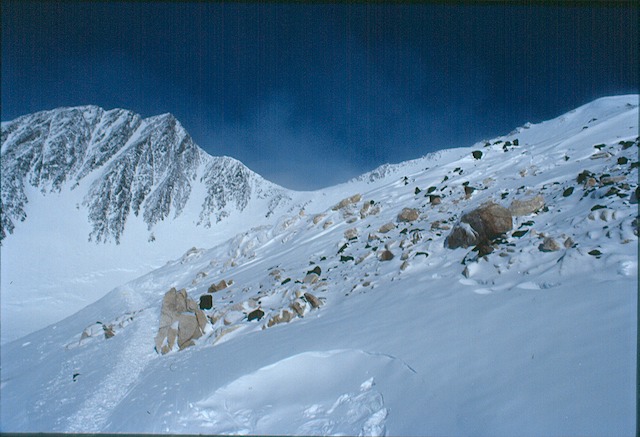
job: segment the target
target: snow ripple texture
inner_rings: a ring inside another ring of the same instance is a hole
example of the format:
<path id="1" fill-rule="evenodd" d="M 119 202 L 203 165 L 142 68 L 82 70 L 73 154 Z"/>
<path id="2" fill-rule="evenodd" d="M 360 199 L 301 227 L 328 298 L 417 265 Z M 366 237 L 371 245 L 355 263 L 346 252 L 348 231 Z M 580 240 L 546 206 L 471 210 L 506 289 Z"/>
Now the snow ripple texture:
<path id="1" fill-rule="evenodd" d="M 391 414 L 383 393 L 402 386 L 406 393 L 412 394 L 424 386 L 424 382 L 402 361 L 387 355 L 347 349 L 343 350 L 306 352 L 282 360 L 239 378 L 218 389 L 209 396 L 190 405 L 188 411 L 173 428 L 164 431 L 184 433 L 229 434 L 343 435 L 375 436 L 386 435 L 387 429 L 386 423 Z"/>

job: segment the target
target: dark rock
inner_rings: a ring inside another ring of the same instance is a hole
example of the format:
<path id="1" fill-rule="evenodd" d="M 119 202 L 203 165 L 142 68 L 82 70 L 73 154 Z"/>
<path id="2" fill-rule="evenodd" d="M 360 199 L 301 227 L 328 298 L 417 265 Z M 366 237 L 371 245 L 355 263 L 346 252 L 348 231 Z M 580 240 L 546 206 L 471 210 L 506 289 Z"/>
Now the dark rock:
<path id="1" fill-rule="evenodd" d="M 258 308 L 254 310 L 247 315 L 247 319 L 248 321 L 257 320 L 259 321 L 265 314 L 260 308 Z"/>
<path id="2" fill-rule="evenodd" d="M 311 270 L 306 273 L 309 274 L 313 273 L 319 276 L 321 275 L 321 268 L 320 266 L 313 267 L 315 268 Z"/>
<path id="3" fill-rule="evenodd" d="M 384 250 L 379 254 L 378 259 L 381 261 L 388 261 L 393 259 L 394 257 L 393 253 L 392 252 L 388 250 Z"/>
<path id="4" fill-rule="evenodd" d="M 212 308 L 213 306 L 213 299 L 211 295 L 210 294 L 206 294 L 200 296 L 199 308 L 202 310 L 207 310 Z"/>
<path id="5" fill-rule="evenodd" d="M 476 159 L 481 159 L 483 155 L 482 151 L 477 150 L 472 152 L 472 156 Z"/>
<path id="6" fill-rule="evenodd" d="M 475 190 L 475 188 L 467 185 L 464 186 L 465 195 L 466 199 L 467 197 L 468 199 Z"/>

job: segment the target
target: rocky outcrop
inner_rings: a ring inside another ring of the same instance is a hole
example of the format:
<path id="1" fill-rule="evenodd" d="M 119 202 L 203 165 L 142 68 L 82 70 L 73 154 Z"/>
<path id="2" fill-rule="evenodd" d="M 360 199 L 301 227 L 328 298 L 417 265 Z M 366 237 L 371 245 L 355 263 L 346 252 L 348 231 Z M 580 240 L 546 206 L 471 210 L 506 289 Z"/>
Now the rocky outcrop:
<path id="1" fill-rule="evenodd" d="M 159 330 L 155 338 L 155 348 L 158 353 L 165 354 L 173 350 L 177 340 L 178 348 L 181 350 L 194 344 L 194 340 L 202 336 L 207 322 L 206 316 L 200 309 L 195 301 L 188 297 L 185 289 L 178 291 L 173 287 L 164 296 L 162 305 Z"/>
<path id="2" fill-rule="evenodd" d="M 332 210 L 337 211 L 343 209 L 348 206 L 356 203 L 360 201 L 362 197 L 360 194 L 356 194 L 352 196 L 342 200 L 336 205 L 332 208 Z"/>
<path id="3" fill-rule="evenodd" d="M 489 241 L 513 229 L 511 212 L 507 209 L 497 204 L 491 202 L 483 205 L 476 209 L 463 215 L 458 223 L 453 229 L 445 241 L 445 247 L 452 249 L 461 247 L 465 248 Z"/>

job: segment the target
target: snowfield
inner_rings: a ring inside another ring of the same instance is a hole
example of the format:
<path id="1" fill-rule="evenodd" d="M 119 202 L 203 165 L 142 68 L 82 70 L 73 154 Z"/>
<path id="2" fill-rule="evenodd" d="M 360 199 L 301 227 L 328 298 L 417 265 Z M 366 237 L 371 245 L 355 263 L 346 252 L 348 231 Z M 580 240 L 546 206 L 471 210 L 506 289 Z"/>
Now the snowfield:
<path id="1" fill-rule="evenodd" d="M 64 320 L 2 346 L 0 431 L 7 432 L 67 432 L 313 435 L 347 435 L 626 436 L 635 435 L 638 256 L 638 95 L 602 98 L 553 120 L 519 128 L 510 134 L 468 147 L 447 150 L 405 163 L 383 167 L 350 182 L 306 195 L 297 208 L 269 223 L 256 223 L 208 249 L 195 241 L 185 241 L 184 255 L 121 286 Z M 194 345 L 160 354 L 155 349 L 163 298 L 171 288 L 182 289 L 197 303 L 201 296 L 212 295 L 213 307 L 203 309 L 208 323 Z M 478 230 L 459 220 L 490 200 L 506 208 L 527 205 L 533 210 L 512 216 L 512 229 L 485 243 L 450 250 L 446 239 L 458 225 L 475 235 Z"/>

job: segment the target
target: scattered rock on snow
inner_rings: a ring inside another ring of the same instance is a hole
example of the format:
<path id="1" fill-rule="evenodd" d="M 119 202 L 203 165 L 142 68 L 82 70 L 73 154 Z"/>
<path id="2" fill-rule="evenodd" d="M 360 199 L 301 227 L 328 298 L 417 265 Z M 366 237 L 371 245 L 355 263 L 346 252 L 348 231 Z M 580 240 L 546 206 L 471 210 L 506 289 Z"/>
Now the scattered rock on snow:
<path id="1" fill-rule="evenodd" d="M 378 231 L 380 233 L 386 233 L 396 228 L 394 223 L 389 222 L 380 227 Z"/>
<path id="2" fill-rule="evenodd" d="M 527 199 L 520 200 L 518 199 L 514 200 L 509 207 L 509 210 L 513 216 L 523 216 L 531 214 L 536 212 L 542 209 L 545 205 L 545 201 L 543 195 L 535 195 L 537 196 Z"/>
<path id="3" fill-rule="evenodd" d="M 378 259 L 381 261 L 388 261 L 393 259 L 394 257 L 393 253 L 391 251 L 387 250 L 382 250 L 378 256 Z"/>
<path id="4" fill-rule="evenodd" d="M 286 323 L 290 322 L 295 316 L 293 313 L 285 309 L 286 310 L 283 310 L 279 313 L 274 316 L 271 317 L 267 323 L 266 327 L 271 327 L 277 325 L 277 324 Z"/>
<path id="5" fill-rule="evenodd" d="M 300 299 L 296 299 L 295 301 L 290 304 L 290 308 L 300 317 L 304 317 L 304 315 L 306 307 L 306 303 Z"/>
<path id="6" fill-rule="evenodd" d="M 225 280 L 221 280 L 218 284 L 213 284 L 209 287 L 208 292 L 208 293 L 212 293 L 220 291 L 226 289 L 228 286 L 227 282 Z"/>
<path id="7" fill-rule="evenodd" d="M 430 203 L 435 206 L 441 204 L 441 196 L 437 195 L 429 195 Z"/>
<path id="8" fill-rule="evenodd" d="M 550 237 L 546 237 L 543 242 L 543 243 L 539 245 L 539 250 L 543 252 L 548 252 L 557 251 L 561 249 L 561 247 L 558 242 L 554 239 Z"/>
<path id="9" fill-rule="evenodd" d="M 320 277 L 322 270 L 320 266 L 316 266 L 311 270 L 306 273 L 309 274 L 314 273 Z"/>
<path id="10" fill-rule="evenodd" d="M 403 208 L 403 209 L 398 215 L 397 220 L 400 222 L 412 222 L 418 219 L 419 215 L 419 211 L 417 209 L 409 208 Z"/>
<path id="11" fill-rule="evenodd" d="M 317 214 L 319 215 L 315 215 L 312 220 L 314 225 L 318 224 L 321 220 L 322 220 L 327 216 L 324 214 Z"/>
<path id="12" fill-rule="evenodd" d="M 359 202 L 361 200 L 361 196 L 360 194 L 356 194 L 352 196 L 342 200 L 336 205 L 331 209 L 335 211 L 343 209 L 348 206 L 355 203 Z"/>
<path id="13" fill-rule="evenodd" d="M 344 233 L 344 237 L 348 240 L 350 240 L 358 237 L 358 232 L 357 228 L 349 228 L 351 229 L 347 229 Z"/>
<path id="14" fill-rule="evenodd" d="M 311 305 L 313 309 L 319 308 L 322 304 L 322 303 L 317 297 L 310 293 L 306 292 L 304 295 L 305 300 Z"/>
<path id="15" fill-rule="evenodd" d="M 311 272 L 312 273 L 308 273 L 303 280 L 303 283 L 308 284 L 314 284 L 318 281 L 319 277 L 318 274 Z"/>

